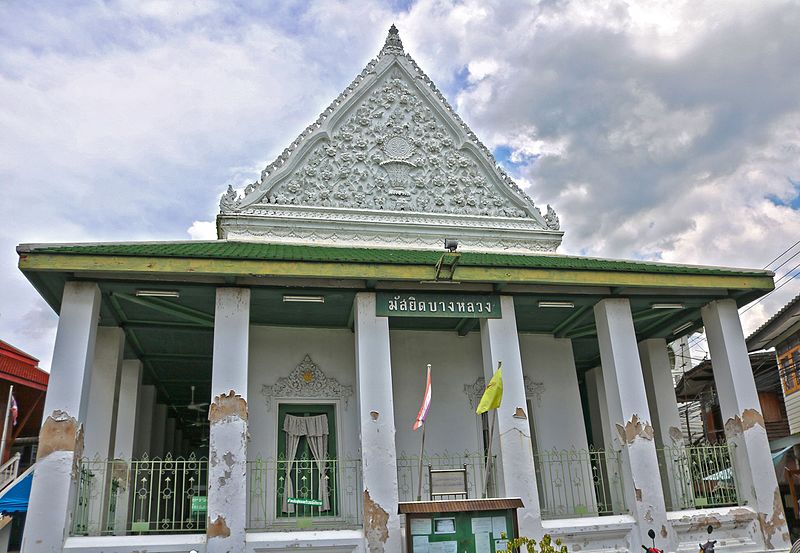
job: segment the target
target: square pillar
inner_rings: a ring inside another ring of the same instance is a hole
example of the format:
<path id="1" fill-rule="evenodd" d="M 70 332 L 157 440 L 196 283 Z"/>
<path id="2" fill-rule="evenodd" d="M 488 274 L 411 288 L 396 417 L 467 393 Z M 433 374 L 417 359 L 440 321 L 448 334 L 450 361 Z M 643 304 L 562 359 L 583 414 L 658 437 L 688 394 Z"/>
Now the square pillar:
<path id="1" fill-rule="evenodd" d="M 36 469 L 34 473 L 22 550 L 26 553 L 56 553 L 61 551 L 71 522 L 74 504 L 74 466 L 83 449 L 82 423 L 86 417 L 101 297 L 98 285 L 88 282 L 67 282 L 64 288 L 52 361 L 49 386 L 44 409 L 44 418 L 40 433 Z"/>
<path id="2" fill-rule="evenodd" d="M 163 458 L 165 451 L 164 452 L 167 412 L 167 405 L 157 403 L 154 407 L 153 412 L 153 416 L 151 432 L 150 453 L 150 458 Z"/>
<path id="3" fill-rule="evenodd" d="M 686 458 L 684 440 L 672 374 L 672 368 L 668 355 L 668 347 L 665 339 L 656 338 L 645 340 L 639 343 L 639 350 L 648 402 L 654 428 L 656 446 L 663 449 L 662 461 L 664 470 L 661 471 L 662 485 L 667 503 L 675 510 L 693 507 L 693 498 L 692 483 L 687 463 L 681 460 Z"/>
<path id="4" fill-rule="evenodd" d="M 156 392 L 154 385 L 142 385 L 140 389 L 137 412 L 138 416 L 136 423 L 135 437 L 136 445 L 134 452 L 135 457 L 140 458 L 146 454 L 150 457 L 153 457 L 150 451 L 154 408 L 155 410 Z"/>
<path id="5" fill-rule="evenodd" d="M 209 409 L 209 445 L 207 547 L 207 553 L 224 553 L 244 550 L 247 521 L 247 491 L 246 476 L 248 417 L 247 395 L 248 389 L 248 358 L 250 314 L 250 290 L 243 288 L 217 288 L 215 313 L 211 392 L 211 403 Z"/>
<path id="6" fill-rule="evenodd" d="M 500 300 L 502 315 L 501 319 L 481 319 L 481 335 L 485 377 L 487 384 L 498 367 L 498 362 L 502 362 L 503 378 L 503 396 L 501 404 L 496 413 L 496 426 L 494 434 L 500 447 L 500 457 L 499 464 L 502 468 L 504 495 L 508 497 L 520 497 L 525 507 L 517 512 L 521 535 L 537 538 L 542 535 L 542 525 L 529 422 L 522 365 L 513 298 L 509 296 L 502 296 Z"/>
<path id="7" fill-rule="evenodd" d="M 175 447 L 174 443 L 175 437 L 176 421 L 174 417 L 170 417 L 168 416 L 166 421 L 165 432 L 165 448 L 164 446 L 165 455 L 170 454 L 174 458 L 177 456 L 175 451 Z"/>
<path id="8" fill-rule="evenodd" d="M 396 449 L 389 330 L 388 318 L 376 316 L 376 297 L 374 293 L 361 292 L 356 294 L 354 309 L 354 321 L 357 381 L 357 394 L 359 407 L 363 479 L 364 529 L 369 553 L 398 553 L 403 549 L 400 528 Z"/>
<path id="9" fill-rule="evenodd" d="M 736 303 L 731 299 L 713 301 L 701 310 L 710 352 L 714 378 L 727 441 L 732 450 L 734 470 L 740 502 L 753 508 L 757 512 L 760 531 L 766 549 L 788 549 L 791 544 L 760 405 Z"/>
<path id="10" fill-rule="evenodd" d="M 124 360 L 121 367 L 114 450 L 114 466 L 120 473 L 124 472 L 128 474 L 127 478 L 120 481 L 119 494 L 117 499 L 114 526 L 114 535 L 124 535 L 126 531 L 130 505 L 129 501 L 132 483 L 129 471 L 130 461 L 134 458 L 136 445 L 135 438 L 139 424 L 138 408 L 140 401 L 139 393 L 141 384 L 142 364 L 140 360 Z"/>
<path id="11" fill-rule="evenodd" d="M 650 543 L 647 533 L 651 527 L 670 550 L 674 550 L 677 544 L 666 515 L 665 501 L 659 475 L 659 468 L 645 387 L 629 300 L 620 298 L 600 300 L 594 307 L 605 395 L 614 441 L 621 450 L 622 455 L 625 503 L 638 523 L 631 533 L 630 551 L 639 550 L 641 545 Z"/>
<path id="12" fill-rule="evenodd" d="M 109 461 L 113 453 L 116 425 L 119 377 L 123 354 L 125 338 L 124 331 L 118 327 L 99 327 L 97 332 L 89 396 L 88 409 L 84 433 L 84 457 L 94 463 L 93 470 L 96 476 L 87 484 L 91 487 L 89 503 L 83 507 L 88 510 L 89 535 L 99 535 L 107 526 L 108 506 L 111 498 L 110 480 L 111 476 Z"/>

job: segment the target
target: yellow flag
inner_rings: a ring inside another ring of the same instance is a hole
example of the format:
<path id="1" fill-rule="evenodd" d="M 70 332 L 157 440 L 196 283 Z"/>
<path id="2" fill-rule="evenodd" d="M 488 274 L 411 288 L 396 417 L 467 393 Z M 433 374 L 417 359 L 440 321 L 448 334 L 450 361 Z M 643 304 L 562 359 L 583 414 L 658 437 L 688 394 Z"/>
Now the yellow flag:
<path id="1" fill-rule="evenodd" d="M 502 369 L 499 363 L 498 368 L 487 386 L 476 410 L 476 414 L 481 414 L 493 409 L 498 408 L 501 404 L 503 392 Z"/>

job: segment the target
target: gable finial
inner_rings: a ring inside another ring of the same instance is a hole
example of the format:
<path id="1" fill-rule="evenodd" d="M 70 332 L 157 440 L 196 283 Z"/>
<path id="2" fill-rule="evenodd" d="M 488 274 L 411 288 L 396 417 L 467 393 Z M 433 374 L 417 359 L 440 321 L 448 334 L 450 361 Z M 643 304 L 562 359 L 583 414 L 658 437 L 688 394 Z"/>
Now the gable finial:
<path id="1" fill-rule="evenodd" d="M 388 54 L 403 55 L 404 51 L 402 42 L 399 36 L 399 31 L 393 23 L 388 32 L 385 44 L 380 54 Z"/>

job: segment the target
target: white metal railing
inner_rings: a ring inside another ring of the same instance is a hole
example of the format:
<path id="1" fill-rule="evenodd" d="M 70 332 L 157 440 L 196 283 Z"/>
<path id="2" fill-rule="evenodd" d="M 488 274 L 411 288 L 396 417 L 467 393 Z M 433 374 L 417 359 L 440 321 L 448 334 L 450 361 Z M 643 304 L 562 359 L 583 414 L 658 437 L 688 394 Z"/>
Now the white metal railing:
<path id="1" fill-rule="evenodd" d="M 422 461 L 422 485 L 421 496 L 423 500 L 430 499 L 429 480 L 429 469 L 459 469 L 466 466 L 467 478 L 467 497 L 471 499 L 484 497 L 483 491 L 486 459 L 482 453 L 466 451 L 459 453 L 444 452 L 424 455 Z M 397 459 L 399 501 L 412 501 L 416 500 L 420 477 L 419 470 L 419 455 L 411 455 L 401 452 Z M 496 458 L 494 458 L 488 480 L 486 497 L 495 497 L 496 481 Z"/>
<path id="2" fill-rule="evenodd" d="M 535 453 L 534 458 L 542 518 L 547 519 L 618 514 L 626 512 L 622 487 L 620 451 L 612 450 L 578 449 L 560 450 L 556 449 Z"/>
<path id="3" fill-rule="evenodd" d="M 17 453 L 0 467 L 0 490 L 5 488 L 17 478 L 19 470 L 19 466 L 21 455 Z"/>
<path id="4" fill-rule="evenodd" d="M 169 454 L 162 458 L 149 458 L 145 455 L 141 459 L 127 460 L 81 459 L 78 469 L 78 486 L 71 536 L 170 533 L 200 533 L 205 531 L 206 521 L 206 488 L 208 464 L 206 458 L 184 457 L 172 458 Z"/>
<path id="5" fill-rule="evenodd" d="M 360 459 L 341 460 L 332 458 L 318 461 L 306 457 L 294 460 L 258 458 L 247 462 L 248 528 L 255 530 L 289 530 L 358 528 L 362 523 L 362 476 Z M 321 479 L 327 492 L 327 505 L 323 505 L 323 499 L 320 495 L 320 483 Z M 291 480 L 293 497 L 285 497 L 287 477 Z"/>

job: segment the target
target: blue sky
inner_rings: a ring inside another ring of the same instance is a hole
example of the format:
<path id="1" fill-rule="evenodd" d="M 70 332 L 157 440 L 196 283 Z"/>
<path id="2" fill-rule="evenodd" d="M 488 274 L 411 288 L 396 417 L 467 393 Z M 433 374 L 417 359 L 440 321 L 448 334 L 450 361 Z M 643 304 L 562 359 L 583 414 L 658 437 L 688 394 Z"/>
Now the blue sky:
<path id="1" fill-rule="evenodd" d="M 380 49 L 390 23 L 397 24 L 406 47 L 465 119 L 539 205 L 553 204 L 567 233 L 560 252 L 693 263 L 761 267 L 800 237 L 800 34 L 800 6 L 797 2 L 705 1 L 450 2 L 445 0 L 395 1 L 243 2 L 130 0 L 67 2 L 5 2 L 0 5 L 0 217 L 0 337 L 50 363 L 56 317 L 15 268 L 17 243 L 43 242 L 212 238 L 217 202 L 228 183 L 238 187 L 256 179 L 262 168 L 309 124 Z M 751 329 L 800 290 L 796 280 L 746 313 L 745 327 Z"/>

